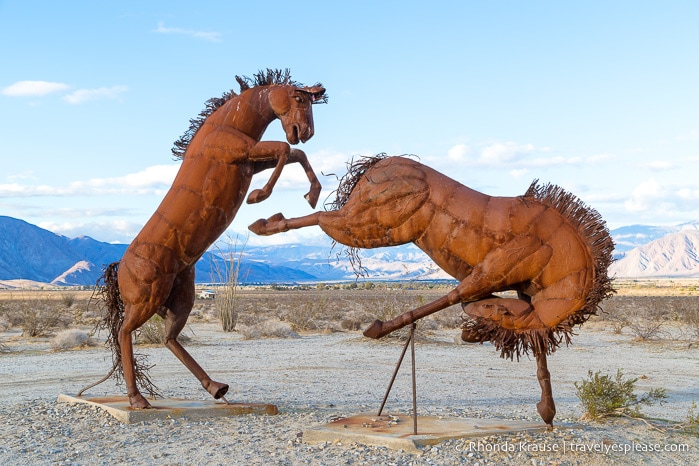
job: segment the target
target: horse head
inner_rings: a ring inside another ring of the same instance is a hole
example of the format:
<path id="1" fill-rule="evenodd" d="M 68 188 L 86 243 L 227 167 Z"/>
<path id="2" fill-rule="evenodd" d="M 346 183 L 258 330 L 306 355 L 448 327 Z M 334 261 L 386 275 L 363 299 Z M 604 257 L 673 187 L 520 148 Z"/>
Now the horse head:
<path id="1" fill-rule="evenodd" d="M 327 98 L 323 87 L 319 85 L 308 87 L 298 87 L 290 85 L 274 85 L 269 94 L 270 105 L 275 114 L 280 120 L 288 141 L 292 145 L 309 140 L 314 134 L 314 126 L 311 105 L 315 103 L 325 102 Z"/>

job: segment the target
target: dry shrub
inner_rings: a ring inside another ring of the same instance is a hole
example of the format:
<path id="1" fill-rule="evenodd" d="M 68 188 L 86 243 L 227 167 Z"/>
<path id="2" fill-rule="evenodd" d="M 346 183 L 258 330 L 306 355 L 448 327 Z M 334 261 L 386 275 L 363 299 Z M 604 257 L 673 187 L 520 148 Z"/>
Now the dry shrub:
<path id="1" fill-rule="evenodd" d="M 292 330 L 292 329 L 289 325 L 282 322 L 266 321 L 253 326 L 240 325 L 239 330 L 243 336 L 243 340 L 251 340 L 265 338 L 300 338 L 299 334 Z"/>
<path id="2" fill-rule="evenodd" d="M 78 296 L 74 293 L 69 292 L 65 292 L 61 294 L 61 300 L 65 308 L 71 308 L 75 302 L 77 297 Z"/>
<path id="3" fill-rule="evenodd" d="M 134 337 L 135 342 L 138 344 L 160 344 L 164 343 L 164 323 L 162 318 L 156 314 L 150 318 L 147 322 L 136 330 Z"/>
<path id="4" fill-rule="evenodd" d="M 609 416 L 628 415 L 637 417 L 641 415 L 640 410 L 640 404 L 650 405 L 658 400 L 661 404 L 667 397 L 665 389 L 661 388 L 653 389 L 639 397 L 634 392 L 637 378 L 629 379 L 624 379 L 622 370 L 620 368 L 614 378 L 608 375 L 600 375 L 600 370 L 594 373 L 589 369 L 588 374 L 588 380 L 573 383 L 576 389 L 576 395 L 582 403 L 585 410 L 584 418 L 596 420 Z"/>
<path id="5" fill-rule="evenodd" d="M 636 338 L 643 341 L 656 339 L 661 337 L 664 333 L 662 329 L 664 322 L 658 319 L 657 314 L 652 310 L 645 308 L 641 308 L 631 312 L 628 318 L 628 327 Z"/>
<path id="6" fill-rule="evenodd" d="M 136 344 L 148 345 L 149 344 L 164 344 L 165 340 L 165 330 L 163 318 L 156 314 L 151 317 L 148 321 L 134 332 L 134 340 Z M 190 343 L 191 339 L 189 336 L 183 334 L 179 334 L 176 340 L 182 344 Z"/>
<path id="7" fill-rule="evenodd" d="M 58 332 L 53 339 L 51 343 L 52 348 L 56 351 L 67 350 L 89 346 L 93 346 L 94 344 L 87 333 L 81 330 L 73 329 L 69 329 Z"/>
<path id="8" fill-rule="evenodd" d="M 328 300 L 327 296 L 323 296 L 318 299 L 308 299 L 291 309 L 286 311 L 280 316 L 280 320 L 289 323 L 292 331 L 331 331 L 336 329 L 333 317 L 334 312 L 328 305 Z"/>
<path id="9" fill-rule="evenodd" d="M 688 334 L 691 339 L 695 340 L 699 340 L 699 308 L 694 308 L 689 310 L 684 317 L 683 322 L 686 328 Z"/>
<path id="10" fill-rule="evenodd" d="M 35 300 L 33 301 L 21 301 L 17 303 L 14 312 L 23 331 L 22 335 L 30 337 L 50 336 L 57 327 L 66 327 L 70 321 L 61 308 L 49 300 Z"/>
<path id="11" fill-rule="evenodd" d="M 699 313 L 699 296 L 615 296 L 602 303 L 602 311 L 599 315 L 598 319 L 603 322 L 609 322 L 612 326 L 614 333 L 620 333 L 626 327 L 639 340 L 643 341 L 669 337 L 669 333 L 665 331 L 668 325 L 680 326 L 681 334 L 699 337 L 699 330 L 694 330 L 699 324 L 699 317 L 693 317 Z"/>
<path id="12" fill-rule="evenodd" d="M 12 326 L 10 322 L 0 311 L 0 332 L 5 331 L 11 328 Z"/>

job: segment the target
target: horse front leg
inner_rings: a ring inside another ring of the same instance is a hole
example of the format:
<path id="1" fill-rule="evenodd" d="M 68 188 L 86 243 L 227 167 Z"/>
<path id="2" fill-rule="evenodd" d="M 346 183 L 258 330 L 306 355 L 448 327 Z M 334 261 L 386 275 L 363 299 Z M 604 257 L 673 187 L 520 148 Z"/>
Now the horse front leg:
<path id="1" fill-rule="evenodd" d="M 301 149 L 291 148 L 288 156 L 285 161 L 285 164 L 298 163 L 302 166 L 310 183 L 310 190 L 304 197 L 312 208 L 316 207 L 322 188 L 322 187 L 313 169 L 309 162 L 305 153 Z M 275 170 L 267 184 L 261 189 L 255 190 L 249 195 L 247 203 L 257 203 L 267 198 L 271 192 L 272 187 L 278 178 L 281 172 L 283 167 L 278 160 L 265 160 L 255 162 L 254 169 L 254 173 L 258 173 L 264 170 L 274 168 Z"/>
<path id="2" fill-rule="evenodd" d="M 265 162 L 276 161 L 273 172 L 265 185 L 260 189 L 253 190 L 249 195 L 246 202 L 250 204 L 262 202 L 270 196 L 277 181 L 280 176 L 284 166 L 288 163 L 288 159 L 290 152 L 290 148 L 288 144 L 283 142 L 268 141 L 259 142 L 249 150 L 248 156 L 248 160 L 252 162 Z M 262 164 L 261 169 L 269 168 Z"/>
<path id="3" fill-rule="evenodd" d="M 292 148 L 287 163 L 291 163 L 298 162 L 303 168 L 310 183 L 310 190 L 304 197 L 312 208 L 315 208 L 321 192 L 322 187 L 315 173 L 306 156 L 305 152 L 299 149 Z"/>

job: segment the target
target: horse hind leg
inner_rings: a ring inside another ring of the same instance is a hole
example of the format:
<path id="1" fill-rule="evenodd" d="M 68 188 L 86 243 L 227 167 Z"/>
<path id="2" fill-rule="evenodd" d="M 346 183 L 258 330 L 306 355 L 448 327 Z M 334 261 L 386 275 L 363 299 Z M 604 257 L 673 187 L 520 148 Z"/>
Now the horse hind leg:
<path id="1" fill-rule="evenodd" d="M 267 236 L 292 230 L 319 224 L 321 214 L 328 214 L 323 212 L 316 212 L 306 216 L 296 218 L 286 219 L 282 213 L 278 213 L 266 219 L 259 219 L 248 227 L 249 230 L 258 235 L 263 236 Z"/>
<path id="2" fill-rule="evenodd" d="M 121 361 L 124 381 L 127 388 L 127 394 L 131 408 L 142 409 L 151 408 L 150 404 L 143 396 L 138 389 L 137 380 L 142 379 L 145 375 L 141 373 L 134 358 L 132 338 L 132 333 L 144 324 L 155 314 L 157 309 L 153 306 L 139 306 L 132 304 L 125 304 L 124 320 L 118 333 L 118 340 L 121 351 Z"/>
<path id="3" fill-rule="evenodd" d="M 194 271 L 191 267 L 177 277 L 170 295 L 164 306 L 165 345 L 190 371 L 200 382 L 204 389 L 208 391 L 215 399 L 220 399 L 227 393 L 229 386 L 223 383 L 213 381 L 204 370 L 182 346 L 176 339 L 185 325 L 194 303 L 195 294 L 194 285 Z"/>
<path id="4" fill-rule="evenodd" d="M 553 424 L 552 423 L 556 413 L 555 403 L 553 397 L 550 377 L 550 373 L 547 367 L 547 357 L 545 353 L 540 352 L 535 355 L 537 363 L 537 376 L 542 392 L 541 399 L 536 405 L 538 413 L 547 425 L 552 428 Z"/>
<path id="5" fill-rule="evenodd" d="M 469 303 L 463 306 L 465 313 L 470 316 L 484 318 L 495 322 L 498 326 L 515 331 L 521 331 L 541 329 L 545 327 L 527 296 L 521 296 L 525 299 L 502 298 L 493 296 L 485 299 Z M 537 377 L 541 390 L 541 399 L 536 405 L 538 413 L 547 425 L 552 426 L 556 411 L 549 371 L 547 367 L 546 349 L 540 347 L 533 350 L 537 363 Z M 462 333 L 462 340 L 469 342 L 482 342 L 481 334 L 466 327 Z"/>

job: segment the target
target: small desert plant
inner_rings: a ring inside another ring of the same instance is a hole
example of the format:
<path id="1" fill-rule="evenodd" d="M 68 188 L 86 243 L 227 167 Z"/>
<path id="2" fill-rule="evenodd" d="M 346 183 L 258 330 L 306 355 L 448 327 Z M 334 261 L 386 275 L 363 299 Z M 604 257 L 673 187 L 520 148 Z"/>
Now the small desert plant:
<path id="1" fill-rule="evenodd" d="M 684 431 L 690 434 L 699 436 L 699 413 L 697 413 L 697 405 L 696 401 L 693 401 L 691 406 L 688 411 L 687 422 L 683 426 Z"/>
<path id="2" fill-rule="evenodd" d="M 635 385 L 638 379 L 636 378 L 624 380 L 622 370 L 618 369 L 615 379 L 608 375 L 600 375 L 600 370 L 594 373 L 589 369 L 588 380 L 584 380 L 579 383 L 575 381 L 576 394 L 585 409 L 585 418 L 598 419 L 610 416 L 621 415 L 640 416 L 640 404 L 649 405 L 656 401 L 662 402 L 667 396 L 664 388 L 653 389 L 639 397 L 634 393 Z"/>
<path id="3" fill-rule="evenodd" d="M 65 324 L 61 311 L 55 308 L 49 300 L 38 300 L 34 301 L 21 301 L 16 308 L 17 318 L 23 331 L 22 336 L 35 337 L 46 336 L 50 335 L 55 328 Z"/>
<path id="4" fill-rule="evenodd" d="M 218 312 L 223 332 L 234 332 L 238 319 L 238 311 L 237 306 L 240 278 L 240 270 L 244 248 L 247 243 L 247 239 L 239 249 L 238 244 L 238 239 L 227 236 L 227 253 L 219 249 L 218 254 L 223 260 L 224 264 L 221 268 L 216 262 L 213 263 L 217 281 L 224 283 L 223 288 L 215 296 L 215 306 Z"/>
<path id="5" fill-rule="evenodd" d="M 284 321 L 289 323 L 293 331 L 331 330 L 332 324 L 328 321 L 331 317 L 328 305 L 328 299 L 325 295 L 317 299 L 307 299 L 294 308 L 285 313 L 281 316 Z"/>
<path id="6" fill-rule="evenodd" d="M 149 319 L 146 323 L 136 330 L 135 335 L 135 341 L 140 344 L 162 344 L 164 341 L 164 323 L 162 318 L 156 314 Z"/>
<path id="7" fill-rule="evenodd" d="M 90 346 L 92 343 L 88 334 L 82 330 L 72 329 L 64 330 L 56 334 L 51 344 L 54 350 L 58 351 L 63 350 L 67 350 L 80 347 Z"/>
<path id="8" fill-rule="evenodd" d="M 76 299 L 76 295 L 73 293 L 67 292 L 61 294 L 61 300 L 63 304 L 66 308 L 71 308 L 74 304 Z"/>
<path id="9" fill-rule="evenodd" d="M 699 309 L 693 308 L 695 309 L 688 310 L 684 318 L 684 323 L 687 327 L 688 333 L 689 331 L 690 338 L 694 339 L 699 340 Z"/>
<path id="10" fill-rule="evenodd" d="M 266 321 L 253 326 L 241 326 L 240 330 L 244 340 L 251 340 L 263 338 L 300 338 L 299 333 L 294 332 L 289 325 L 282 322 Z"/>
<path id="11" fill-rule="evenodd" d="M 663 321 L 659 320 L 655 314 L 647 309 L 638 309 L 632 312 L 631 312 L 628 318 L 628 326 L 637 339 L 645 341 L 655 339 L 661 336 L 662 334 Z"/>
<path id="12" fill-rule="evenodd" d="M 165 327 L 163 319 L 157 314 L 150 318 L 147 322 L 136 330 L 134 338 L 135 342 L 139 344 L 163 344 L 165 341 Z M 177 338 L 177 341 L 183 344 L 187 343 L 191 341 L 190 337 L 181 333 Z"/>

